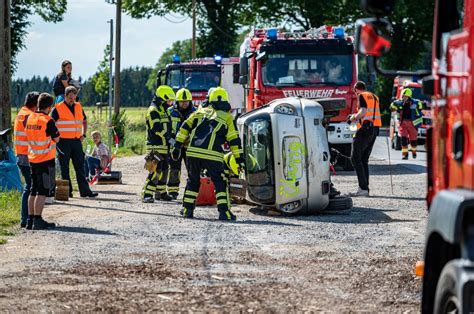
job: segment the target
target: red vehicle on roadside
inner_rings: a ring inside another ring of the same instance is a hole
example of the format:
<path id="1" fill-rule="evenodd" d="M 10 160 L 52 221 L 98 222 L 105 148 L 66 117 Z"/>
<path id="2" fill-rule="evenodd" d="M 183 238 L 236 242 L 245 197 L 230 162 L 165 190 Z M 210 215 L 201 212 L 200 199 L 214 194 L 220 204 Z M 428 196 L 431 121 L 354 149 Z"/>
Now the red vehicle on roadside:
<path id="1" fill-rule="evenodd" d="M 343 154 L 350 155 L 352 139 L 355 129 L 346 123 L 349 114 L 356 112 L 357 100 L 352 88 L 357 79 L 357 55 L 354 48 L 353 38 L 347 35 L 342 27 L 323 26 L 303 32 L 283 32 L 275 28 L 252 30 L 242 44 L 240 54 L 240 68 L 241 82 L 245 89 L 245 106 L 247 111 L 267 104 L 273 100 L 286 97 L 300 97 L 312 99 L 332 98 L 340 100 L 339 105 L 332 107 L 330 102 L 325 104 L 325 112 L 329 119 L 327 128 L 328 132 L 328 139 L 331 146 L 340 150 Z M 343 159 L 343 167 L 348 170 L 352 169 L 351 161 Z"/>
<path id="2" fill-rule="evenodd" d="M 429 213 L 426 235 L 423 272 L 422 313 L 474 313 L 474 115 L 474 67 L 471 61 L 474 57 L 474 1 L 435 0 L 435 6 L 432 48 L 432 68 L 426 71 L 412 72 L 400 72 L 381 69 L 377 66 L 377 58 L 387 52 L 390 45 L 389 40 L 383 35 L 391 26 L 388 21 L 378 17 L 390 15 L 394 6 L 394 1 L 362 0 L 364 10 L 378 18 L 364 19 L 357 21 L 358 52 L 371 56 L 374 66 L 381 74 L 394 76 L 399 75 L 417 75 L 423 78 L 423 93 L 431 96 L 432 126 L 427 133 L 428 147 L 428 189 L 427 198 Z"/>

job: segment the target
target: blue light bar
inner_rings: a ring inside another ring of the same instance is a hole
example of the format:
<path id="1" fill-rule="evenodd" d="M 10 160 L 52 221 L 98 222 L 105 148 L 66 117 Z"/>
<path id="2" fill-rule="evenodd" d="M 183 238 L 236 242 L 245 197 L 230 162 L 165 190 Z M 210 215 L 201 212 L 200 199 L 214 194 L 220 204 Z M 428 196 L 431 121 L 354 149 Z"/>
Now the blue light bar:
<path id="1" fill-rule="evenodd" d="M 334 27 L 333 29 L 334 37 L 337 38 L 344 38 L 345 34 L 345 32 L 343 27 Z"/>
<path id="2" fill-rule="evenodd" d="M 180 62 L 180 56 L 178 55 L 173 55 L 172 59 L 174 64 L 179 64 Z"/>
<path id="3" fill-rule="evenodd" d="M 214 55 L 214 60 L 215 64 L 221 64 L 222 60 L 222 56 L 218 55 Z"/>
<path id="4" fill-rule="evenodd" d="M 267 30 L 266 35 L 267 39 L 272 40 L 272 41 L 277 40 L 278 34 L 278 29 L 274 28 L 272 28 Z"/>

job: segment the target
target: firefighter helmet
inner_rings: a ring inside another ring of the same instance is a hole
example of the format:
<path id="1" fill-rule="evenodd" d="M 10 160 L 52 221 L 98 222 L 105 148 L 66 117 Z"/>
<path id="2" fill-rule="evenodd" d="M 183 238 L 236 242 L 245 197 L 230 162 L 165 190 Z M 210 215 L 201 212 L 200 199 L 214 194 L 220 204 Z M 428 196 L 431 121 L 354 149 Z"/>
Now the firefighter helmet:
<path id="1" fill-rule="evenodd" d="M 402 97 L 406 96 L 410 98 L 412 97 L 412 90 L 410 88 L 406 88 L 404 89 L 403 89 L 402 93 Z"/>
<path id="2" fill-rule="evenodd" d="M 188 89 L 184 88 L 180 88 L 176 93 L 176 101 L 192 101 L 192 96 L 191 92 Z"/>
<path id="3" fill-rule="evenodd" d="M 172 88 L 170 86 L 164 85 L 162 85 L 158 87 L 155 92 L 155 95 L 165 101 L 171 100 L 175 100 L 176 97 L 174 92 Z"/>
<path id="4" fill-rule="evenodd" d="M 209 98 L 209 102 L 211 103 L 216 102 L 229 102 L 229 99 L 227 91 L 224 88 L 220 87 L 216 87 L 210 94 Z"/>

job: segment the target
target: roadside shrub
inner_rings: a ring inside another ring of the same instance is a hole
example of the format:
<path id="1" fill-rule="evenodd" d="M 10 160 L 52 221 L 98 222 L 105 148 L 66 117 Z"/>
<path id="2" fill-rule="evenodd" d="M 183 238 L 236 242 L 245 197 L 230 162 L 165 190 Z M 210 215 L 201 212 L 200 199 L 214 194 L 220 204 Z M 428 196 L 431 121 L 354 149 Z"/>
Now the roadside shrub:
<path id="1" fill-rule="evenodd" d="M 125 138 L 125 135 L 128 122 L 125 110 L 121 110 L 118 114 L 114 114 L 112 118 L 112 124 L 117 135 L 119 139 L 119 142 L 123 143 Z"/>

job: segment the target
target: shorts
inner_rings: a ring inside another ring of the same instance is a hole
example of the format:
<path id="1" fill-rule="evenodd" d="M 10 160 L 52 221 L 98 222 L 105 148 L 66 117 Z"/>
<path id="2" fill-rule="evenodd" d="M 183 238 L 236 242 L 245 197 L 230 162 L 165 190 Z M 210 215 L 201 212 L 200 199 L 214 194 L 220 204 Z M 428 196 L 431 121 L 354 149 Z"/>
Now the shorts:
<path id="1" fill-rule="evenodd" d="M 410 141 L 417 141 L 418 131 L 414 126 L 411 120 L 404 120 L 400 125 L 398 131 L 400 137 L 405 137 L 409 138 Z"/>
<path id="2" fill-rule="evenodd" d="M 44 196 L 49 197 L 53 195 L 53 191 L 55 187 L 55 169 L 54 165 L 50 165 L 38 164 L 31 163 L 32 187 L 30 195 L 35 196 Z"/>

